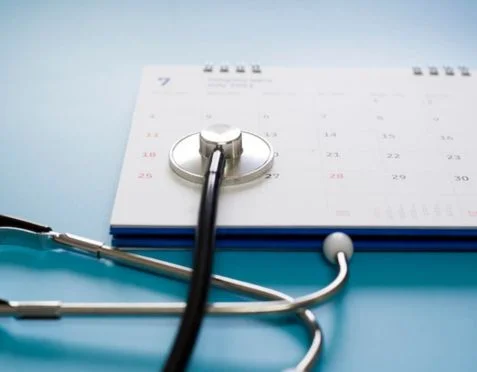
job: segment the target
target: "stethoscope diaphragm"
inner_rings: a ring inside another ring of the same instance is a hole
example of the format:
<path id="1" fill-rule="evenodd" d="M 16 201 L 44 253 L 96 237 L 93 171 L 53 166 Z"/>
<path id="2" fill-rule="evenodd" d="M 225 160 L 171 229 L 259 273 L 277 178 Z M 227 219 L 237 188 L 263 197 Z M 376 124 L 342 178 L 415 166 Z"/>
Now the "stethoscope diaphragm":
<path id="1" fill-rule="evenodd" d="M 208 155 L 218 147 L 222 148 L 227 160 L 222 184 L 226 185 L 246 183 L 256 179 L 267 173 L 273 165 L 274 151 L 270 143 L 258 135 L 224 124 L 215 124 L 197 133 L 191 134 L 181 139 L 172 146 L 169 155 L 169 162 L 172 169 L 179 176 L 191 182 L 202 183 L 206 169 Z"/>

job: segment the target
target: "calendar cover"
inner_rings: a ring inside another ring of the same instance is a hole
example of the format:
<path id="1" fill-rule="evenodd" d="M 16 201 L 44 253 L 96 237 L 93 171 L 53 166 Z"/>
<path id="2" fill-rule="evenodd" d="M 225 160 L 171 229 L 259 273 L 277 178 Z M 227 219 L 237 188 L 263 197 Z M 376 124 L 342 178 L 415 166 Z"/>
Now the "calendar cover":
<path id="1" fill-rule="evenodd" d="M 144 69 L 111 219 L 111 230 L 114 245 L 122 247 L 186 248 L 192 246 L 202 186 L 181 179 L 169 168 L 169 151 L 175 142 L 212 124 L 225 123 L 262 136 L 272 144 L 275 156 L 273 168 L 261 178 L 247 184 L 222 187 L 217 220 L 217 245 L 224 248 L 313 249 L 320 247 L 323 236 L 333 231 L 346 231 L 355 239 L 357 249 L 370 250 L 477 250 L 477 150 L 475 146 L 477 135 L 477 80 L 467 67 L 380 69 L 306 69 L 254 66 L 149 66 Z"/>

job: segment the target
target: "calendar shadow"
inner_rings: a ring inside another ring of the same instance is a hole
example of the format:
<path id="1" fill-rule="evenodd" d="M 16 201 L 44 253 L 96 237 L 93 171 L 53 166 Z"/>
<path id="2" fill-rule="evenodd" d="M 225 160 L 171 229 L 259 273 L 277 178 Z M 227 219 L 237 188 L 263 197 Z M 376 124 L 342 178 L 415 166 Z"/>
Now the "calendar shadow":
<path id="1" fill-rule="evenodd" d="M 468 253 L 458 252 L 454 253 L 444 252 L 428 252 L 424 253 L 416 252 L 401 253 L 390 252 L 386 253 L 356 253 L 351 265 L 350 280 L 351 287 L 373 287 L 400 288 L 412 288 L 416 289 L 423 288 L 445 289 L 452 288 L 477 288 L 477 276 L 474 271 L 477 266 L 477 252 Z"/>
<path id="2" fill-rule="evenodd" d="M 477 276 L 474 271 L 477 266 L 477 252 L 466 253 L 460 252 L 451 253 L 447 252 L 409 252 L 405 253 L 395 252 L 375 252 L 369 253 L 359 252 L 354 254 L 350 264 L 350 287 L 364 287 L 417 288 L 421 287 L 446 288 L 450 287 L 477 288 Z M 328 263 L 320 252 L 249 252 L 226 251 L 217 253 L 214 269 L 216 273 L 278 289 L 287 292 L 291 290 L 295 296 L 318 289 L 328 283 L 336 273 L 336 268 Z M 189 257 L 176 252 L 149 252 L 144 253 L 153 257 L 172 261 L 179 264 L 187 264 L 185 257 Z"/>
<path id="3" fill-rule="evenodd" d="M 445 288 L 450 287 L 477 288 L 477 276 L 474 271 L 477 266 L 477 253 L 363 253 L 355 253 L 350 263 L 350 287 L 364 287 L 415 288 L 424 287 Z M 90 257 L 64 251 L 60 252 L 52 250 L 36 250 L 23 247 L 10 247 L 0 246 L 0 269 L 18 270 L 35 284 L 36 278 L 46 273 L 60 273 L 99 281 L 108 285 L 115 285 L 119 287 L 140 288 L 181 302 L 186 296 L 188 284 L 165 276 L 153 275 L 118 265 L 108 265 Z M 320 252 L 246 252 L 228 251 L 217 253 L 215 263 L 215 273 L 279 289 L 296 296 L 318 289 L 327 284 L 335 274 L 335 268 L 325 262 Z M 139 251 L 138 253 L 190 267 L 192 259 L 190 251 Z M 245 298 L 220 289 L 213 289 L 213 300 L 240 300 Z M 49 283 L 53 293 L 55 286 Z M 9 287 L 6 281 L 4 291 Z"/>

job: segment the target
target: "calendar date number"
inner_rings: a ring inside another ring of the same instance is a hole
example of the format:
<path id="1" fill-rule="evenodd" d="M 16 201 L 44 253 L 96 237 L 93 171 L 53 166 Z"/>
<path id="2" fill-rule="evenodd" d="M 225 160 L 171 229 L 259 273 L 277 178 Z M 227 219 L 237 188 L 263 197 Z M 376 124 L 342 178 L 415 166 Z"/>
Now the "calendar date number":
<path id="1" fill-rule="evenodd" d="M 137 178 L 140 179 L 152 179 L 152 173 L 148 172 L 139 172 Z"/>
<path id="2" fill-rule="evenodd" d="M 275 132 L 271 131 L 273 132 L 266 132 L 264 133 L 265 137 L 269 138 L 273 138 L 278 136 L 278 134 L 279 133 Z"/>
<path id="3" fill-rule="evenodd" d="M 157 152 L 153 152 L 149 151 L 150 152 L 143 152 L 142 155 L 143 158 L 149 158 L 147 159 L 155 158 L 157 154 L 155 153 Z"/>
<path id="4" fill-rule="evenodd" d="M 462 160 L 462 156 L 457 154 L 447 154 L 446 156 L 447 160 L 458 161 L 458 160 Z"/>
<path id="5" fill-rule="evenodd" d="M 405 174 L 392 174 L 392 180 L 397 181 L 405 181 L 407 177 L 406 176 Z"/>
<path id="6" fill-rule="evenodd" d="M 454 137 L 449 135 L 441 135 L 440 138 L 442 141 L 453 141 L 454 139 Z"/>
<path id="7" fill-rule="evenodd" d="M 399 153 L 387 153 L 386 156 L 387 159 L 399 159 L 401 158 L 401 154 Z"/>

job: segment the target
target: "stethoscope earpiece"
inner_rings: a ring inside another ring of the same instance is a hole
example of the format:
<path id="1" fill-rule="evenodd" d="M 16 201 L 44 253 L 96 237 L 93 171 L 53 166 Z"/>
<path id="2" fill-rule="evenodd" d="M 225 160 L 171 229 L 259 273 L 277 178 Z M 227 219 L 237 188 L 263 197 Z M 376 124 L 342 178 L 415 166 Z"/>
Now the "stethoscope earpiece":
<path id="1" fill-rule="evenodd" d="M 350 260 L 354 252 L 354 248 L 352 239 L 346 234 L 341 232 L 334 232 L 326 237 L 323 242 L 323 252 L 326 258 L 330 263 L 335 264 L 337 263 L 337 257 L 339 252 L 343 252 L 345 255 L 347 260 Z"/>

